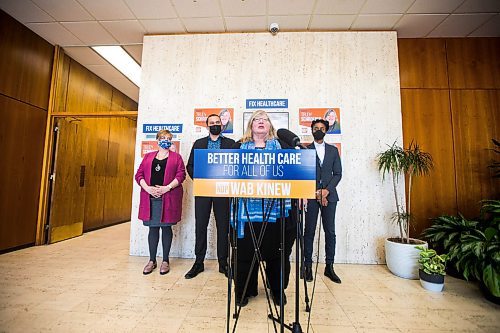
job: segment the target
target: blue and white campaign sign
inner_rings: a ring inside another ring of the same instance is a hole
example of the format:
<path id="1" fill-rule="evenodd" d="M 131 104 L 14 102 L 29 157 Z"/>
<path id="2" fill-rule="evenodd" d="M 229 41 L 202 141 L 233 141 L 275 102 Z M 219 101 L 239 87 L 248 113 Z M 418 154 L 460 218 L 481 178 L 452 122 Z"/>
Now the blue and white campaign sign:
<path id="1" fill-rule="evenodd" d="M 155 135 L 158 131 L 163 130 L 168 130 L 173 134 L 181 134 L 183 129 L 183 124 L 143 124 L 143 133 L 146 134 L 154 133 Z"/>
<path id="2" fill-rule="evenodd" d="M 247 150 L 243 149 L 219 150 L 196 149 L 194 153 L 195 164 L 193 188 L 195 196 L 228 197 L 282 198 L 315 198 L 316 169 L 316 154 L 314 150 L 295 150 L 291 149 L 277 150 Z"/>
<path id="3" fill-rule="evenodd" d="M 181 144 L 180 137 L 182 134 L 183 128 L 183 124 L 143 124 L 142 130 L 143 134 L 143 139 L 141 142 L 141 156 L 144 156 L 145 154 L 159 149 L 157 144 L 156 137 L 156 133 L 161 130 L 167 130 L 171 132 L 173 137 L 172 144 L 170 150 L 175 151 L 179 153 L 181 152 Z"/>
<path id="4" fill-rule="evenodd" d="M 281 128 L 289 128 L 288 99 L 246 99 L 246 106 L 247 112 L 243 112 L 243 133 L 245 132 L 250 118 L 255 111 L 260 109 L 265 110 L 268 115 L 271 122 L 276 129 Z"/>
<path id="5" fill-rule="evenodd" d="M 288 99 L 247 99 L 246 102 L 246 109 L 288 109 Z"/>

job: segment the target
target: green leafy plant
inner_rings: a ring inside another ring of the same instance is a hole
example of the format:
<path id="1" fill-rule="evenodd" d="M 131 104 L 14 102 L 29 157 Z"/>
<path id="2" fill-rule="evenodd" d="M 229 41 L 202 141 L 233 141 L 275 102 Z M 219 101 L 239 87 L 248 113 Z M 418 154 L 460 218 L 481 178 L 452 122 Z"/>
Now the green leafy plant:
<path id="1" fill-rule="evenodd" d="M 481 213 L 482 229 L 470 234 L 467 238 L 464 237 L 462 247 L 465 249 L 470 248 L 475 260 L 470 270 L 475 278 L 479 280 L 483 283 L 493 296 L 500 297 L 500 200 L 483 200 L 482 203 Z M 469 268 L 464 265 L 464 269 Z M 458 265 L 462 264 L 459 261 Z"/>
<path id="2" fill-rule="evenodd" d="M 407 208 L 407 214 L 411 220 L 411 206 L 412 188 L 414 177 L 420 176 L 424 176 L 429 174 L 433 167 L 433 161 L 432 157 L 429 153 L 422 151 L 420 147 L 417 143 L 412 141 L 409 146 L 409 148 L 405 149 L 404 170 L 405 175 L 408 177 L 408 185 Z M 406 226 L 407 227 L 406 232 L 407 237 L 409 238 L 410 224 L 411 223 L 407 223 Z"/>
<path id="3" fill-rule="evenodd" d="M 482 283 L 494 297 L 500 297 L 500 200 L 486 200 L 482 202 L 481 215 L 478 221 L 467 220 L 461 214 L 457 217 L 449 216 L 442 216 L 433 220 L 434 224 L 423 232 L 424 237 L 432 244 L 438 246 L 448 253 L 449 261 L 466 280 L 476 279 Z"/>
<path id="4" fill-rule="evenodd" d="M 477 230 L 468 235 L 461 237 L 461 244 L 453 254 L 459 258 L 456 264 L 457 269 L 462 272 L 464 277 L 468 280 L 472 277 L 482 282 L 495 297 L 500 297 L 500 248 L 499 233 L 498 229 L 488 227 L 483 230 Z"/>
<path id="5" fill-rule="evenodd" d="M 485 220 L 490 221 L 491 224 L 498 227 L 500 223 L 500 200 L 483 200 L 482 202 L 481 213 L 481 217 Z"/>
<path id="6" fill-rule="evenodd" d="M 427 175 L 433 167 L 433 161 L 431 155 L 423 151 L 417 143 L 412 141 L 407 149 L 400 147 L 395 142 L 385 151 L 377 155 L 378 163 L 378 168 L 382 173 L 384 180 L 386 174 L 390 174 L 393 182 L 393 190 L 395 198 L 396 212 L 393 218 L 398 224 L 400 231 L 400 238 L 402 242 L 409 243 L 410 226 L 412 217 L 411 214 L 411 200 L 412 188 L 414 177 L 418 176 Z M 406 211 L 399 202 L 397 190 L 397 184 L 400 176 L 404 175 L 408 177 L 408 191 Z"/>
<path id="7" fill-rule="evenodd" d="M 457 216 L 451 216 L 445 215 L 432 219 L 433 223 L 431 226 L 423 231 L 422 236 L 431 244 L 433 248 L 437 249 L 442 252 L 450 252 L 453 246 L 458 246 L 460 243 L 461 236 L 467 234 L 476 229 L 479 222 L 471 220 L 468 220 L 460 214 Z M 450 264 L 453 262 L 454 256 L 449 256 Z"/>
<path id="8" fill-rule="evenodd" d="M 397 186 L 399 178 L 402 174 L 404 169 L 404 165 L 405 153 L 403 148 L 399 146 L 394 142 L 387 150 L 377 155 L 378 163 L 378 168 L 382 173 L 383 180 L 388 173 L 391 177 L 393 186 L 393 192 L 395 199 L 396 209 L 396 213 L 395 218 L 399 227 L 401 239 L 404 239 L 404 221 L 403 217 L 404 211 L 399 202 L 399 198 L 397 190 Z"/>
<path id="9" fill-rule="evenodd" d="M 500 161 L 493 161 L 488 167 L 492 169 L 493 169 L 493 178 L 500 178 Z M 494 139 L 492 139 L 492 141 L 495 146 L 493 149 L 489 149 L 492 150 L 494 153 L 499 154 L 500 154 L 500 142 Z"/>
<path id="10" fill-rule="evenodd" d="M 429 274 L 440 275 L 446 275 L 445 268 L 446 267 L 447 255 L 445 254 L 438 255 L 434 249 L 427 249 L 421 246 L 416 246 L 416 248 L 420 250 L 420 257 L 418 261 L 420 265 L 420 269 L 422 269 L 425 273 Z"/>

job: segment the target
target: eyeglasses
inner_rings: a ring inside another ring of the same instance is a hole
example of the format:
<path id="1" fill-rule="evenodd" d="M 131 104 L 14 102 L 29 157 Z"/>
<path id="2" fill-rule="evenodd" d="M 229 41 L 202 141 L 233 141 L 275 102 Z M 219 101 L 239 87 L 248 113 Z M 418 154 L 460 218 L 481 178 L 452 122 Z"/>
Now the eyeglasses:
<path id="1" fill-rule="evenodd" d="M 264 118 L 255 118 L 254 117 L 253 122 L 269 122 L 269 120 L 270 119 L 266 118 L 262 117 Z"/>

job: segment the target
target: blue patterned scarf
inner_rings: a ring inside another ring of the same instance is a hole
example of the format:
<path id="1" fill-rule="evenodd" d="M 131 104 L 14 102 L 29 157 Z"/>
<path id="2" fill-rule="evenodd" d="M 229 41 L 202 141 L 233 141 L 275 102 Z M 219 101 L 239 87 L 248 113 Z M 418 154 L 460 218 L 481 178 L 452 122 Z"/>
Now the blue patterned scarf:
<path id="1" fill-rule="evenodd" d="M 238 238 L 244 238 L 244 232 L 245 222 L 266 222 L 275 223 L 278 218 L 283 217 L 287 217 L 291 208 L 291 199 L 285 199 L 284 216 L 281 215 L 279 200 L 275 199 L 245 198 L 240 198 L 238 201 L 238 209 L 237 228 Z M 266 140 L 265 150 L 274 150 L 281 149 L 281 146 L 277 139 Z M 256 149 L 253 141 L 242 143 L 240 149 Z M 234 216 L 231 214 L 231 223 L 234 228 Z"/>

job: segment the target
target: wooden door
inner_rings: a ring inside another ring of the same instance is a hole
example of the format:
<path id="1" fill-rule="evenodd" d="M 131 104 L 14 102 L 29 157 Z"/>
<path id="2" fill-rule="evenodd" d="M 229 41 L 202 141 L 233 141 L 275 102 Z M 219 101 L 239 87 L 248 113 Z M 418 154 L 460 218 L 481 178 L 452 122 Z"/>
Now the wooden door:
<path id="1" fill-rule="evenodd" d="M 49 219 L 48 242 L 52 243 L 82 235 L 83 229 L 85 201 L 85 176 L 86 172 L 84 162 L 86 154 L 88 130 L 76 119 L 68 120 L 60 118 L 57 122 L 57 135 L 54 162 L 54 167 L 51 178 L 52 182 L 51 199 L 49 211 Z"/>

